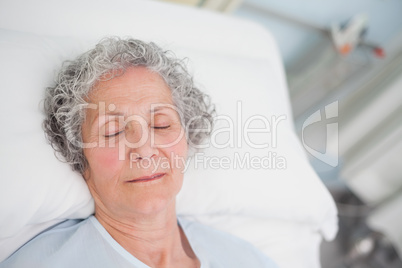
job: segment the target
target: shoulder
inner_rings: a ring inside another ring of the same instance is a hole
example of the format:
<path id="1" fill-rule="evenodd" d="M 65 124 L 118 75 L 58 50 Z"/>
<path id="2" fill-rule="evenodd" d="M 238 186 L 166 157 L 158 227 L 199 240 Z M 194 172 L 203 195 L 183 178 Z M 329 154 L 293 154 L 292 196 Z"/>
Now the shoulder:
<path id="1" fill-rule="evenodd" d="M 46 264 L 48 260 L 52 260 L 51 263 L 55 264 L 64 261 L 67 256 L 63 256 L 66 252 L 70 252 L 80 244 L 79 241 L 85 238 L 88 227 L 88 219 L 84 220 L 68 220 L 58 224 L 44 231 L 29 241 L 0 264 L 0 268 L 7 267 L 48 267 Z"/>
<path id="2" fill-rule="evenodd" d="M 205 267 L 253 267 L 258 268 L 262 267 L 267 268 L 277 268 L 275 263 L 258 249 L 248 242 L 242 239 L 232 235 L 212 228 L 195 221 L 192 221 L 179 217 L 178 220 L 190 243 L 197 256 L 200 258 L 201 263 L 206 263 L 210 264 Z"/>

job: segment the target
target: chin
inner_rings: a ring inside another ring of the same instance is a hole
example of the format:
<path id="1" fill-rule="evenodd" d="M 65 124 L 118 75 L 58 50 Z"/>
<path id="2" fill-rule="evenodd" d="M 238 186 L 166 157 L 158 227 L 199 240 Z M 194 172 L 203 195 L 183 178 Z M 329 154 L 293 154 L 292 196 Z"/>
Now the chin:
<path id="1" fill-rule="evenodd" d="M 156 215 L 165 211 L 168 211 L 172 209 L 175 210 L 175 197 L 165 198 L 159 197 L 161 198 L 152 198 L 152 200 L 148 199 L 144 199 L 140 201 L 134 202 L 136 203 L 132 206 L 135 206 L 134 211 L 135 209 L 136 214 L 149 215 Z"/>

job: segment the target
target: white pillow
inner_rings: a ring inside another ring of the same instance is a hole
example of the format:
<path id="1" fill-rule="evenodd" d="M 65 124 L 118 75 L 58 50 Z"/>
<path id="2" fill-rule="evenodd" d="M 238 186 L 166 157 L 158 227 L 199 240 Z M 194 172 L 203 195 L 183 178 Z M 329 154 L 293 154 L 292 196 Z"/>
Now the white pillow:
<path id="1" fill-rule="evenodd" d="M 186 54 L 190 57 L 196 71 L 195 77 L 200 79 L 205 89 L 216 104 L 218 115 L 228 117 L 233 124 L 233 132 L 231 137 L 227 130 L 230 124 L 227 119 L 217 121 L 211 142 L 220 145 L 233 141 L 232 146 L 211 146 L 192 158 L 185 176 L 184 186 L 178 197 L 178 212 L 187 215 L 196 215 L 237 214 L 268 219 L 288 220 L 310 225 L 312 229 L 323 233 L 326 238 L 332 238 L 336 232 L 336 209 L 329 193 L 309 164 L 297 136 L 293 131 L 291 117 L 284 108 L 289 100 L 282 92 L 286 92 L 286 85 L 280 74 L 280 62 L 273 57 L 266 59 L 258 59 L 251 57 L 197 53 L 186 49 Z M 268 144 L 266 148 L 259 149 L 247 144 L 247 138 L 244 133 L 248 119 L 252 122 L 247 129 L 264 128 L 263 118 L 271 127 L 271 132 L 249 133 L 249 142 L 259 145 Z M 279 54 L 272 40 L 270 50 L 273 55 Z M 248 164 L 241 166 L 246 159 Z"/>
<path id="2" fill-rule="evenodd" d="M 69 166 L 57 160 L 51 147 L 46 141 L 42 127 L 43 116 L 40 109 L 40 102 L 43 98 L 45 87 L 52 84 L 55 71 L 63 60 L 72 56 L 82 49 L 78 42 L 68 39 L 56 39 L 44 38 L 0 29 L 0 69 L 1 93 L 0 103 L 1 125 L 3 129 L 0 133 L 1 152 L 0 157 L 0 260 L 4 258 L 32 237 L 50 225 L 67 218 L 78 218 L 88 216 L 93 210 L 93 202 L 85 183 L 80 176 L 72 171 Z"/>

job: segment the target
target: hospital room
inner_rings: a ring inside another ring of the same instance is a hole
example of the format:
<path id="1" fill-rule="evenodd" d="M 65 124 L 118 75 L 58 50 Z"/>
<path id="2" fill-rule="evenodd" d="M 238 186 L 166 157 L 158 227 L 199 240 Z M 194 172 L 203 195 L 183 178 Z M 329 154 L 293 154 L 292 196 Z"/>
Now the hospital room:
<path id="1" fill-rule="evenodd" d="M 396 0 L 127 0 L 36 0 L 0 0 L 0 125 L 0 268 L 56 267 L 205 268 L 402 268 L 402 0 Z"/>

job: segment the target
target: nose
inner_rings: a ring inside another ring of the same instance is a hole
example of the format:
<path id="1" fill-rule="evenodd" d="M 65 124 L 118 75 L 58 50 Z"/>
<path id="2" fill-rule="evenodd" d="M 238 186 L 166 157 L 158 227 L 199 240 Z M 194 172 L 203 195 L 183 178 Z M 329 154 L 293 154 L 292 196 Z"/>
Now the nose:
<path id="1" fill-rule="evenodd" d="M 159 155 L 159 151 L 155 144 L 152 140 L 152 137 L 151 132 L 149 128 L 142 128 L 141 130 L 133 131 L 128 135 L 131 137 L 135 137 L 136 142 L 134 144 L 130 142 L 127 143 L 126 148 L 128 149 L 129 155 L 129 159 L 132 161 L 138 161 L 144 159 L 149 159 L 158 155 Z"/>

